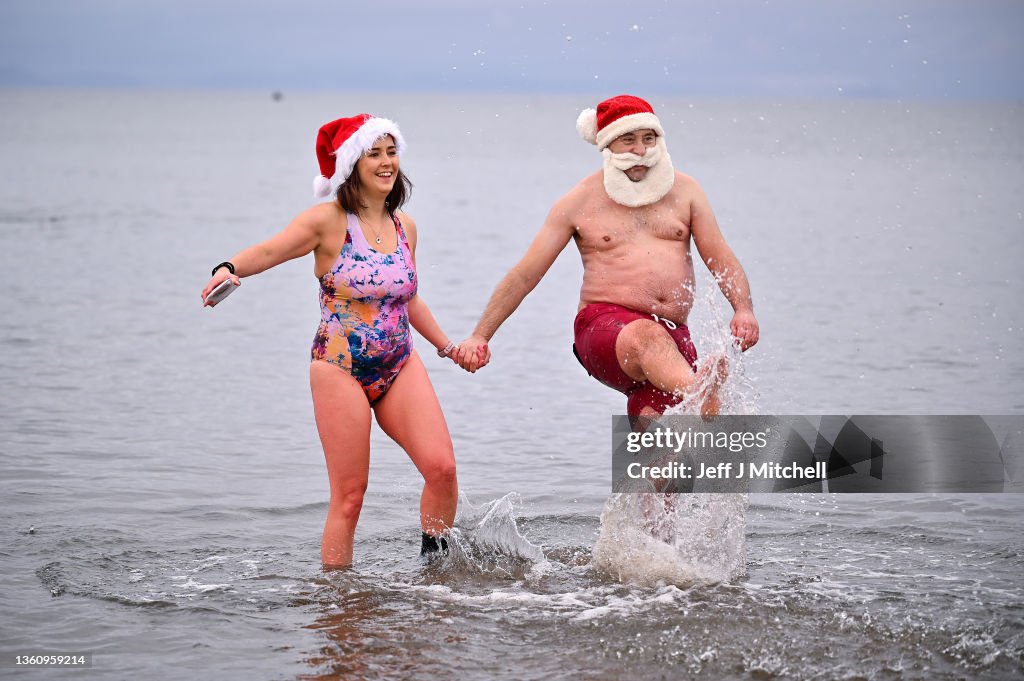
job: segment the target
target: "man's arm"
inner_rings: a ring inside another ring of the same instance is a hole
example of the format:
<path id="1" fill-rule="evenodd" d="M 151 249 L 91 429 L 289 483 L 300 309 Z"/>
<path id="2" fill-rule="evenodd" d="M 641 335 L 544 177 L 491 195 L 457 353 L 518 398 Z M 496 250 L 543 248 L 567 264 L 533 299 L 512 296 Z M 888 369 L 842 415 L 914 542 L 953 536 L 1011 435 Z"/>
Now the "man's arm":
<path id="1" fill-rule="evenodd" d="M 497 285 L 483 313 L 472 334 L 459 345 L 458 363 L 465 369 L 474 372 L 489 362 L 490 353 L 487 343 L 494 335 L 503 322 L 516 310 L 523 300 L 536 286 L 572 237 L 574 230 L 571 217 L 570 200 L 568 196 L 558 201 L 550 211 L 544 223 L 523 257 L 505 276 Z"/>
<path id="2" fill-rule="evenodd" d="M 734 310 L 734 316 L 730 325 L 731 333 L 739 342 L 742 350 L 747 350 L 759 341 L 759 326 L 754 313 L 749 282 L 738 259 L 725 240 L 706 196 L 698 184 L 691 180 L 693 187 L 693 198 L 691 202 L 691 234 L 700 256 L 715 277 L 724 296 L 728 299 Z"/>

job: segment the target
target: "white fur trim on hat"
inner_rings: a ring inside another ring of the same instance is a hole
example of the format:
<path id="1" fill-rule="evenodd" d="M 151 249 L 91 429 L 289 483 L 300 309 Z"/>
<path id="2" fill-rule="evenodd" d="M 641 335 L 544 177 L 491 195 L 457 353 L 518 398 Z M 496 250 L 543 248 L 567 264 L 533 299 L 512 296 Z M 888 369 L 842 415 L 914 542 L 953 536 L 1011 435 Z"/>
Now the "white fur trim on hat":
<path id="1" fill-rule="evenodd" d="M 331 193 L 337 189 L 351 174 L 358 160 L 381 138 L 386 135 L 391 135 L 394 139 L 399 157 L 403 154 L 406 148 L 406 144 L 396 123 L 388 119 L 374 117 L 369 119 L 335 151 L 336 161 L 335 175 L 331 179 Z"/>
<path id="2" fill-rule="evenodd" d="M 577 130 L 583 140 L 591 144 L 597 144 L 597 131 L 596 110 L 592 108 L 588 108 L 583 110 L 579 115 L 576 124 Z"/>
<path id="3" fill-rule="evenodd" d="M 317 175 L 313 181 L 313 193 L 315 198 L 324 198 L 330 195 L 332 186 L 330 180 L 322 175 Z"/>
<path id="4" fill-rule="evenodd" d="M 596 143 L 600 151 L 604 149 L 617 138 L 628 133 L 643 129 L 653 129 L 659 136 L 664 137 L 664 132 L 656 115 L 652 113 L 644 112 L 621 117 L 606 126 L 596 133 Z"/>

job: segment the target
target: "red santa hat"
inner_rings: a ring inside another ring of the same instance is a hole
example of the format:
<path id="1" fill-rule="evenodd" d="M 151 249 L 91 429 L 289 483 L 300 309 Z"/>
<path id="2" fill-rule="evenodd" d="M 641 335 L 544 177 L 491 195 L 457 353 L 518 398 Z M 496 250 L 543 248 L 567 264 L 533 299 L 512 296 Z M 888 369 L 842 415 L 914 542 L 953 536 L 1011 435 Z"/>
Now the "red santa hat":
<path id="1" fill-rule="evenodd" d="M 383 136 L 391 135 L 394 140 L 399 156 L 405 151 L 406 144 L 396 123 L 390 120 L 363 113 L 353 117 L 338 119 L 325 124 L 319 130 L 316 141 L 316 154 L 321 174 L 314 179 L 314 197 L 325 198 L 334 192 L 351 174 L 357 161 Z"/>
<path id="2" fill-rule="evenodd" d="M 586 109 L 578 116 L 577 129 L 583 140 L 598 146 L 599 150 L 603 150 L 616 138 L 627 133 L 643 129 L 652 129 L 660 136 L 664 136 L 664 131 L 650 104 L 641 98 L 628 95 L 619 95 L 601 102 L 596 109 Z"/>

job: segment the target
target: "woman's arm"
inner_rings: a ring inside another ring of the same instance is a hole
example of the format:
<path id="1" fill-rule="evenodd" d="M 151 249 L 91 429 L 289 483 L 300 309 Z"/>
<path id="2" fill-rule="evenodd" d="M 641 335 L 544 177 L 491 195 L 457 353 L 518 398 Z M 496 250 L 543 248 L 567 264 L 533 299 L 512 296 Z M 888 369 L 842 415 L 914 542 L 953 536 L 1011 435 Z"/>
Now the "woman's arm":
<path id="1" fill-rule="evenodd" d="M 419 333 L 439 351 L 445 350 L 451 342 L 435 319 L 426 303 L 420 296 L 416 295 L 410 301 L 408 310 L 410 323 Z M 415 267 L 415 251 L 418 239 L 416 223 L 409 215 L 402 212 L 399 216 L 408 242 Z M 448 357 L 455 361 L 455 354 L 449 350 Z"/>
<path id="2" fill-rule="evenodd" d="M 409 320 L 412 326 L 429 342 L 439 351 L 444 350 L 450 342 L 449 338 L 443 331 L 433 316 L 425 301 L 418 295 L 412 298 L 408 307 Z M 453 354 L 449 354 L 449 358 L 455 359 Z"/>
<path id="3" fill-rule="evenodd" d="M 260 243 L 249 247 L 235 254 L 229 261 L 235 269 L 232 274 L 227 267 L 220 267 L 213 274 L 201 294 L 204 301 L 212 289 L 227 278 L 231 278 L 236 285 L 240 285 L 240 278 L 255 275 L 289 260 L 303 256 L 315 250 L 320 244 L 322 229 L 333 209 L 332 204 L 320 204 L 301 213 L 286 227 L 279 233 Z"/>

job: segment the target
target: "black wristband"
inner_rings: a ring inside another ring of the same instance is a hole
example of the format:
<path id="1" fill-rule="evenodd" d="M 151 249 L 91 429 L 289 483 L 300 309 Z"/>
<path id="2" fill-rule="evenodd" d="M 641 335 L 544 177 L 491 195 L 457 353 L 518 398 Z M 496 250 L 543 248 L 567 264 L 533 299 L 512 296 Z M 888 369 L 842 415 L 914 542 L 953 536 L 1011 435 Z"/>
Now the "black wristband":
<path id="1" fill-rule="evenodd" d="M 214 276 L 217 270 L 223 267 L 227 268 L 232 275 L 236 274 L 235 273 L 235 268 L 233 264 L 229 261 L 225 261 L 215 266 L 211 272 L 211 277 Z"/>

